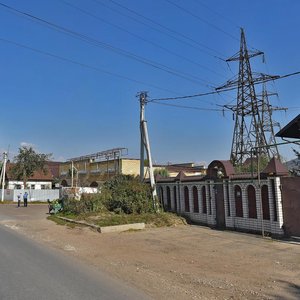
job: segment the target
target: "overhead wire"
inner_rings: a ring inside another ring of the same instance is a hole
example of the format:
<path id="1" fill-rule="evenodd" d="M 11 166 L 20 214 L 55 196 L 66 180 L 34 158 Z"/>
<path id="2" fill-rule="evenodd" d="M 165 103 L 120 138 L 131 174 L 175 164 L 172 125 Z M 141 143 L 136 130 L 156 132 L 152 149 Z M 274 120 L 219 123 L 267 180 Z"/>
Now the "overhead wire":
<path id="1" fill-rule="evenodd" d="M 229 91 L 235 90 L 239 87 L 237 84 L 237 86 L 226 88 L 222 88 L 222 89 L 209 92 L 201 93 L 190 95 L 181 96 L 175 97 L 157 98 L 149 100 L 149 102 L 154 101 L 176 100 L 183 99 L 188 99 L 190 98 L 201 97 L 216 94 L 217 94 Z M 300 75 L 300 71 L 298 71 L 284 75 L 279 76 L 275 78 L 268 78 L 260 82 L 253 82 L 254 85 L 256 85 L 263 82 L 273 81 L 289 77 L 297 75 Z"/>
<path id="2" fill-rule="evenodd" d="M 150 102 L 156 104 L 161 105 L 174 107 L 181 108 L 190 109 L 204 111 L 211 111 L 224 112 L 225 108 L 221 109 L 215 108 L 208 108 L 193 106 L 177 105 L 178 104 L 163 103 L 156 101 L 152 101 Z"/>
<path id="3" fill-rule="evenodd" d="M 42 50 L 26 45 L 13 41 L 5 39 L 0 37 L 0 42 L 3 42 L 11 44 L 37 53 L 63 61 L 82 67 L 106 74 L 133 82 L 147 86 L 152 87 L 156 89 L 175 94 L 177 94 L 177 93 L 168 89 L 160 87 L 156 85 L 139 80 L 128 77 L 114 72 L 108 71 L 104 69 L 90 65 L 83 63 L 77 61 L 72 59 L 61 56 Z"/>
<path id="4" fill-rule="evenodd" d="M 118 54 L 134 60 L 157 69 L 168 73 L 194 83 L 199 84 L 202 80 L 196 76 L 177 70 L 160 63 L 151 60 L 135 54 L 128 51 L 98 40 L 59 25 L 28 13 L 22 11 L 7 5 L 0 2 L 0 6 L 5 8 L 12 12 L 17 14 L 39 24 L 44 25 L 54 30 L 65 34 L 72 37 L 80 40 L 97 47 L 103 48 Z"/>
<path id="5" fill-rule="evenodd" d="M 194 2 L 198 5 L 200 5 L 204 7 L 208 10 L 209 10 L 215 14 L 219 17 L 223 18 L 225 20 L 229 23 L 236 28 L 240 29 L 238 28 L 242 27 L 238 25 L 229 18 L 223 14 L 220 13 L 210 7 L 202 2 L 203 1 L 198 0 L 194 0 Z"/>
<path id="6" fill-rule="evenodd" d="M 121 4 L 113 0 L 109 0 L 110 2 L 123 9 L 137 16 L 143 20 L 146 20 L 152 24 L 162 29 L 158 29 L 150 25 L 131 16 L 129 16 L 103 3 L 103 1 L 95 0 L 91 0 L 114 11 L 133 20 L 161 33 L 166 35 L 180 42 L 190 46 L 214 58 L 224 60 L 223 54 L 217 50 L 214 49 L 204 44 L 197 41 L 186 35 L 164 25 L 140 13 Z M 177 36 L 179 36 L 185 40 L 183 40 L 178 38 Z M 205 49 L 201 49 L 204 48 L 210 51 L 210 52 L 203 50 Z M 194 46 L 198 44 L 198 47 Z M 209 53 L 213 52 L 216 54 Z"/>
<path id="7" fill-rule="evenodd" d="M 117 25 L 116 24 L 106 20 L 82 8 L 67 1 L 63 0 L 57 0 L 81 12 L 82 13 L 102 22 L 109 25 L 134 37 L 145 42 L 170 54 L 183 60 L 195 65 L 212 73 L 218 76 L 223 77 L 225 76 L 223 75 L 222 75 L 214 70 L 195 61 L 178 53 L 167 48 L 146 38 L 128 30 L 121 26 Z M 212 83 L 201 78 L 204 82 L 208 82 L 206 83 L 210 84 Z"/>
<path id="8" fill-rule="evenodd" d="M 237 24 L 231 19 L 223 14 L 220 13 L 210 7 L 202 2 L 203 1 L 195 0 L 193 1 L 198 5 L 200 5 L 204 7 L 212 12 L 217 15 L 217 16 L 222 18 L 232 25 L 235 28 L 239 28 L 239 29 L 243 27 L 243 26 Z M 258 49 L 254 47 L 250 44 L 248 42 L 248 48 L 249 46 L 252 50 L 259 51 Z M 228 32 L 227 33 L 228 35 Z"/>
<path id="9" fill-rule="evenodd" d="M 218 93 L 223 92 L 234 90 L 236 89 L 234 86 L 233 88 L 229 88 L 225 90 L 225 89 L 221 91 L 214 91 L 189 95 L 174 97 L 157 98 L 151 99 L 147 102 L 160 101 L 175 100 L 186 99 L 200 97 L 216 94 L 220 94 Z"/>
<path id="10" fill-rule="evenodd" d="M 170 0 L 164 0 L 167 2 L 178 9 L 183 11 L 189 15 L 194 17 L 195 18 L 208 25 L 216 30 L 217 30 L 228 36 L 233 39 L 237 41 L 239 41 L 239 39 L 234 36 L 221 28 L 215 25 L 194 13 L 187 9 L 177 4 Z M 111 1 L 113 0 L 109 0 Z"/>

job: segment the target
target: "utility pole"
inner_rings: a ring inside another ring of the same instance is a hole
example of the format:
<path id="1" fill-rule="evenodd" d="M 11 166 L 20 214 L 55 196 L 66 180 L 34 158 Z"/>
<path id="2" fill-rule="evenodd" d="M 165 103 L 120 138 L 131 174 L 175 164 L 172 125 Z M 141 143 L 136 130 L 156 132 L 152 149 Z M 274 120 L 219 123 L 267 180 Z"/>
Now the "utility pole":
<path id="1" fill-rule="evenodd" d="M 147 100 L 147 92 L 142 91 L 138 95 L 140 103 L 140 180 L 143 181 L 144 179 L 144 158 L 145 160 L 144 153 L 146 148 L 146 150 L 147 155 L 149 172 L 150 186 L 151 184 L 152 193 L 153 205 L 155 209 L 157 209 L 156 200 L 157 196 L 156 187 L 154 176 L 152 160 L 151 153 L 149 137 L 148 135 L 147 122 L 145 119 L 145 107 L 148 101 Z"/>
<path id="2" fill-rule="evenodd" d="M 267 140 L 264 132 L 265 126 L 262 111 L 263 110 L 261 102 L 257 97 L 254 85 L 258 83 L 262 83 L 273 79 L 277 79 L 280 76 L 272 76 L 260 73 L 255 73 L 251 71 L 250 59 L 257 56 L 265 54 L 260 51 L 254 51 L 248 50 L 245 37 L 244 31 L 241 27 L 241 33 L 240 50 L 233 56 L 227 60 L 227 62 L 238 61 L 239 63 L 239 72 L 238 76 L 231 80 L 230 80 L 224 85 L 215 89 L 218 91 L 234 87 L 238 87 L 237 98 L 237 103 L 235 106 L 225 105 L 225 108 L 232 110 L 234 112 L 235 122 L 230 158 L 234 166 L 241 166 L 246 159 L 251 157 L 251 149 L 256 148 L 260 152 L 255 155 L 266 156 L 269 160 L 272 154 L 269 149 Z M 271 118 L 271 114 L 269 114 L 269 118 Z"/>
<path id="3" fill-rule="evenodd" d="M 1 172 L 2 186 L 2 191 L 1 200 L 2 202 L 4 201 L 4 197 L 5 181 L 6 168 L 7 160 L 7 152 L 4 152 L 3 155 L 3 163 Z"/>

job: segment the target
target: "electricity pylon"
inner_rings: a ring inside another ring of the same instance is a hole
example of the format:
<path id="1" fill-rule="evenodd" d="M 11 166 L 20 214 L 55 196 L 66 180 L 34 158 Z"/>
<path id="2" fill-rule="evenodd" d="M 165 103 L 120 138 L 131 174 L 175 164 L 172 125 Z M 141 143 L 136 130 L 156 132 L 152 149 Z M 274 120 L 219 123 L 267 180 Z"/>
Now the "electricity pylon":
<path id="1" fill-rule="evenodd" d="M 273 111 L 284 110 L 285 112 L 288 108 L 276 107 L 272 106 L 269 102 L 269 96 L 278 95 L 277 93 L 269 93 L 266 88 L 266 84 L 264 82 L 262 86 L 261 103 L 261 113 L 262 117 L 263 129 L 266 135 L 268 145 L 269 145 L 270 154 L 280 160 L 280 156 L 276 142 L 274 130 L 274 127 L 278 127 L 280 130 L 280 124 L 272 119 L 272 115 Z"/>
<path id="2" fill-rule="evenodd" d="M 235 123 L 230 158 L 234 166 L 241 166 L 246 159 L 251 157 L 254 151 L 256 155 L 262 155 L 271 158 L 273 154 L 270 151 L 265 133 L 266 124 L 262 113 L 263 109 L 262 101 L 258 99 L 255 89 L 255 84 L 262 83 L 270 80 L 279 78 L 279 76 L 272 76 L 260 73 L 255 73 L 251 71 L 250 59 L 257 56 L 265 54 L 260 51 L 254 51 L 248 50 L 245 37 L 244 31 L 241 27 L 240 51 L 226 61 L 228 62 L 235 61 L 239 61 L 239 73 L 237 77 L 229 81 L 223 86 L 216 88 L 217 91 L 234 87 L 237 87 L 237 104 L 234 106 L 225 105 L 225 107 L 233 111 L 235 115 Z M 271 119 L 271 114 L 269 114 L 267 118 Z"/>

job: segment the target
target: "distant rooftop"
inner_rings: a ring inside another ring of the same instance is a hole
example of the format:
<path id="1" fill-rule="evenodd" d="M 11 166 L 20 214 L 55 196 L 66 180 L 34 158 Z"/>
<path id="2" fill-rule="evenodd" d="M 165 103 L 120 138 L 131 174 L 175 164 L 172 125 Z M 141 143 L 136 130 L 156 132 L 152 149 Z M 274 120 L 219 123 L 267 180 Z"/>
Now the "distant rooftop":
<path id="1" fill-rule="evenodd" d="M 98 152 L 91 154 L 81 156 L 73 158 L 68 159 L 67 161 L 81 161 L 85 160 L 98 161 L 113 159 L 120 158 L 128 154 L 128 149 L 126 148 L 114 148 L 107 150 Z"/>

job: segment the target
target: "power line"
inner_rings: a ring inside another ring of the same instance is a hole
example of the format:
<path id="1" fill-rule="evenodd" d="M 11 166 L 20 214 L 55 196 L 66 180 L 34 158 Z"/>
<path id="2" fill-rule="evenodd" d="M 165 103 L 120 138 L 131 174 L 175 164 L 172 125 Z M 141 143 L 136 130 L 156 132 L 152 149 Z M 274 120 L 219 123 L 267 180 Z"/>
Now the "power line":
<path id="1" fill-rule="evenodd" d="M 201 84 L 197 81 L 203 81 L 196 76 L 189 74 L 183 72 L 172 68 L 165 65 L 148 59 L 130 52 L 101 41 L 95 39 L 83 34 L 74 31 L 51 22 L 19 10 L 4 4 L 0 2 L 0 6 L 1 6 L 9 10 L 33 21 L 39 23 L 37 24 L 45 25 L 50 28 L 54 30 L 85 42 L 97 47 L 103 48 L 110 51 L 134 60 L 157 69 L 186 80 L 194 83 Z"/>
<path id="2" fill-rule="evenodd" d="M 206 108 L 194 106 L 188 106 L 173 104 L 167 103 L 163 103 L 151 100 L 147 102 L 149 102 L 160 105 L 175 107 L 180 108 L 190 109 L 204 111 L 211 111 L 224 112 L 225 110 L 225 108 L 221 109 L 215 108 Z"/>
<path id="3" fill-rule="evenodd" d="M 185 99 L 199 97 L 205 96 L 222 93 L 224 92 L 231 91 L 237 89 L 240 85 L 237 83 L 236 85 L 228 88 L 223 88 L 223 86 L 220 90 L 218 87 L 215 91 L 203 93 L 196 94 L 183 96 L 174 97 L 160 98 L 151 99 L 149 102 L 154 101 L 174 100 Z M 298 75 L 300 74 L 300 71 L 296 71 L 298 72 L 295 72 L 280 76 L 279 75 L 277 76 L 268 77 L 264 80 L 262 80 L 259 82 L 253 82 L 254 85 L 270 81 L 274 81 L 280 79 L 289 77 L 293 76 Z"/>
<path id="4" fill-rule="evenodd" d="M 161 46 L 161 45 L 143 37 L 122 27 L 104 19 L 92 13 L 64 0 L 58 0 L 61 2 L 81 12 L 82 13 L 102 22 L 111 26 L 132 36 L 136 38 L 152 45 L 155 47 L 160 49 L 172 55 L 188 62 L 217 75 L 221 77 L 225 76 L 193 60 L 175 52 L 165 47 Z M 207 82 L 208 84 L 212 84 L 211 83 L 201 78 L 203 82 Z"/>
<path id="5" fill-rule="evenodd" d="M 165 0 L 165 1 L 174 6 L 180 10 L 181 10 L 197 19 L 204 23 L 221 32 L 228 36 L 237 41 L 239 41 L 240 40 L 231 34 L 222 29 L 206 20 L 192 12 L 181 6 L 177 4 L 170 0 Z"/>
<path id="6" fill-rule="evenodd" d="M 190 95 L 174 97 L 161 98 L 157 98 L 149 100 L 149 102 L 156 101 L 174 100 L 176 100 L 192 98 L 206 96 L 215 94 L 219 94 L 221 92 L 230 91 L 235 89 L 237 88 L 228 88 L 230 89 L 219 91 L 213 91 L 209 92 L 201 93 Z"/>
<path id="7" fill-rule="evenodd" d="M 232 25 L 236 28 L 240 29 L 241 26 L 239 26 L 229 18 L 223 14 L 220 13 L 210 7 L 202 2 L 203 1 L 195 0 L 194 0 L 195 4 L 196 2 L 197 4 L 202 6 L 209 10 L 218 16 L 222 18 Z"/>
<path id="8" fill-rule="evenodd" d="M 107 8 L 116 12 L 146 26 L 151 28 L 152 29 L 168 36 L 178 41 L 196 49 L 211 56 L 211 57 L 223 60 L 223 59 L 225 59 L 218 56 L 223 56 L 223 54 L 216 50 L 206 45 L 201 43 L 182 33 L 176 31 L 151 19 L 148 17 L 139 13 L 134 10 L 127 7 L 113 0 L 108 0 L 117 6 L 143 19 L 144 20 L 146 20 L 152 24 L 161 28 L 166 31 L 163 31 L 152 26 L 135 18 L 134 18 L 116 10 L 102 3 L 98 0 L 91 0 L 103 6 L 107 7 Z M 214 55 L 209 52 L 202 49 L 202 48 L 206 49 L 217 54 Z M 185 40 L 183 40 L 178 38 L 177 36 L 179 36 Z M 201 47 L 203 47 L 201 48 L 197 47 L 194 46 L 197 45 Z"/>
<path id="9" fill-rule="evenodd" d="M 57 59 L 63 61 L 79 66 L 99 72 L 103 73 L 133 82 L 155 88 L 156 89 L 176 94 L 175 92 L 168 89 L 157 86 L 150 83 L 145 82 L 128 77 L 120 74 L 105 70 L 101 68 L 82 63 L 68 58 L 64 57 L 48 52 L 35 48 L 16 42 L 2 38 L 0 38 L 0 41 L 14 45 L 43 55 Z"/>

